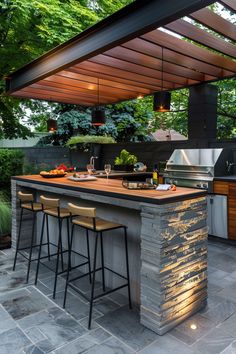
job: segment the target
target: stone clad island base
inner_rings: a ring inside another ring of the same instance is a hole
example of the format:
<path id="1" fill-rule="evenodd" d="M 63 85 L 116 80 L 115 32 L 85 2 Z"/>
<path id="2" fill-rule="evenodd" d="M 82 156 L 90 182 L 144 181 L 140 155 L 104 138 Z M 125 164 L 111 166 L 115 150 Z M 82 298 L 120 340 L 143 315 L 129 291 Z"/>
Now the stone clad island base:
<path id="1" fill-rule="evenodd" d="M 165 333 L 195 313 L 207 304 L 207 238 L 208 234 L 206 225 L 207 209 L 205 191 L 178 188 L 178 193 L 149 191 L 128 191 L 123 188 L 120 180 L 110 180 L 108 185 L 103 179 L 90 183 L 77 184 L 69 181 L 65 178 L 49 181 L 36 176 L 21 176 L 12 178 L 12 243 L 14 249 L 19 227 L 19 205 L 16 194 L 20 190 L 30 190 L 37 198 L 41 193 L 60 198 L 64 207 L 70 201 L 83 205 L 97 207 L 99 216 L 110 220 L 123 222 L 128 226 L 131 290 L 133 302 L 140 305 L 140 320 L 143 325 L 160 335 Z M 117 267 L 122 268 L 123 244 L 120 237 L 118 243 L 111 243 L 106 250 L 109 266 L 114 269 Z M 25 235 L 23 246 L 29 245 L 29 238 L 32 221 L 31 215 L 27 214 L 22 231 Z M 42 216 L 38 215 L 37 232 L 39 237 Z M 117 286 L 114 279 L 108 279 L 108 286 Z M 56 225 L 51 222 L 49 226 L 55 235 Z"/>
<path id="2" fill-rule="evenodd" d="M 142 219 L 141 242 L 141 257 L 142 261 L 141 270 L 141 304 L 140 309 L 141 323 L 150 329 L 161 335 L 165 333 L 206 305 L 207 297 L 207 240 L 208 232 L 206 224 L 206 199 L 204 197 L 190 200 L 152 207 L 147 205 L 143 206 L 141 215 Z"/>

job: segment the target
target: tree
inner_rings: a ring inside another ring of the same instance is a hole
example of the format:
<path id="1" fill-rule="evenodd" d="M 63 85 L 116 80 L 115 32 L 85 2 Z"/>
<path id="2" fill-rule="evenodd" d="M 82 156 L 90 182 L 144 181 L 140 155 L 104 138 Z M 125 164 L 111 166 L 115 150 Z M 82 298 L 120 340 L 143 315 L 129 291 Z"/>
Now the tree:
<path id="1" fill-rule="evenodd" d="M 131 1 L 125 0 L 103 0 L 99 1 L 85 0 L 79 1 L 73 0 L 1 0 L 0 7 L 0 112 L 0 116 L 2 123 L 0 126 L 0 138 L 4 136 L 11 138 L 18 136 L 26 137 L 31 131 L 20 122 L 26 114 L 24 108 L 30 105 L 29 101 L 16 99 L 4 95 L 5 86 L 4 81 L 5 76 L 36 58 L 52 48 L 62 43 L 111 13 Z M 47 111 L 44 104 L 37 103 L 38 107 L 38 118 L 47 116 Z M 8 128 L 12 126 L 12 131 Z"/>
<path id="2" fill-rule="evenodd" d="M 19 136 L 25 137 L 31 133 L 27 127 L 25 118 L 30 110 L 34 113 L 26 119 L 35 130 L 42 131 L 46 129 L 46 121 L 52 114 L 55 118 L 72 109 L 81 112 L 81 107 L 53 104 L 31 100 L 23 100 L 4 96 L 4 76 L 24 65 L 54 47 L 82 31 L 86 28 L 131 2 L 131 0 L 21 0 L 1 0 L 0 7 L 0 139 L 4 136 L 12 138 Z M 146 97 L 144 99 L 106 107 L 108 119 L 107 124 L 100 129 L 105 134 L 112 134 L 118 141 L 130 140 L 133 133 L 133 141 L 144 140 L 150 131 L 160 128 L 174 129 L 187 136 L 187 112 L 188 90 L 172 91 L 172 111 L 168 113 L 153 113 L 152 108 L 152 96 Z M 235 90 L 235 79 L 215 83 L 219 88 L 218 117 L 219 137 L 223 138 L 235 136 L 236 115 L 235 108 L 236 95 Z M 214 11 L 221 11 L 218 5 L 213 5 Z"/>

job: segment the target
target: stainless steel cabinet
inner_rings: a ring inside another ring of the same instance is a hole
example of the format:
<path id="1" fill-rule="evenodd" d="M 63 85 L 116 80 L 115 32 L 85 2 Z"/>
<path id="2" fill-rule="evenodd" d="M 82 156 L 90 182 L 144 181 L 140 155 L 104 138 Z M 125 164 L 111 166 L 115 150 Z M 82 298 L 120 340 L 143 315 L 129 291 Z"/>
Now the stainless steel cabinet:
<path id="1" fill-rule="evenodd" d="M 208 195 L 207 197 L 208 213 L 208 219 L 207 217 L 208 225 L 208 229 L 209 227 L 208 233 L 211 235 L 223 238 L 228 238 L 227 212 L 227 196 L 219 195 Z"/>

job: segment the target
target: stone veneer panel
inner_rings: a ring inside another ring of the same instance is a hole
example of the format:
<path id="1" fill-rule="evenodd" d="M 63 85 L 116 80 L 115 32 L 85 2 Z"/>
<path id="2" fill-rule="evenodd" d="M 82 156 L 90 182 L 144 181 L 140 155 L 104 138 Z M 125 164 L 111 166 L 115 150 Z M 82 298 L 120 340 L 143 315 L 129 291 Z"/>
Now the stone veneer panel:
<path id="1" fill-rule="evenodd" d="M 161 335 L 165 333 L 182 321 L 196 312 L 201 308 L 206 305 L 207 295 L 207 238 L 208 232 L 206 224 L 206 215 L 207 211 L 206 198 L 202 197 L 200 198 L 163 205 L 153 205 L 143 204 L 141 215 L 142 220 L 141 239 L 141 258 L 142 262 L 141 269 L 141 323 L 152 330 Z"/>

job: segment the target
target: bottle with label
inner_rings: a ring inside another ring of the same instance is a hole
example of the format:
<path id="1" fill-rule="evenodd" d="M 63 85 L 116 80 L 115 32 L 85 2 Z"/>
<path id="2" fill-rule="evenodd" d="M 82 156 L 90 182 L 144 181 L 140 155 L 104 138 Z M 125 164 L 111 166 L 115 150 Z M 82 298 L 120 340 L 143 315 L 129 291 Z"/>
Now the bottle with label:
<path id="1" fill-rule="evenodd" d="M 159 174 L 157 164 L 154 165 L 153 174 L 153 183 L 154 185 L 158 185 L 159 183 Z"/>

